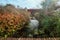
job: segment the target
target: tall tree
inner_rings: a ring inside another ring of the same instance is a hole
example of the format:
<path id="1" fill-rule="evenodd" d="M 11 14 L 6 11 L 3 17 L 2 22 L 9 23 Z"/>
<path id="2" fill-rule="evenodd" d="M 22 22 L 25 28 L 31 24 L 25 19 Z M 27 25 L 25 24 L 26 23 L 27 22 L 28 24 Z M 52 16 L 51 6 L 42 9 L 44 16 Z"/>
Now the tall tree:
<path id="1" fill-rule="evenodd" d="M 46 0 L 42 2 L 42 6 L 45 13 L 47 13 L 53 11 L 55 8 L 55 6 L 58 0 Z"/>

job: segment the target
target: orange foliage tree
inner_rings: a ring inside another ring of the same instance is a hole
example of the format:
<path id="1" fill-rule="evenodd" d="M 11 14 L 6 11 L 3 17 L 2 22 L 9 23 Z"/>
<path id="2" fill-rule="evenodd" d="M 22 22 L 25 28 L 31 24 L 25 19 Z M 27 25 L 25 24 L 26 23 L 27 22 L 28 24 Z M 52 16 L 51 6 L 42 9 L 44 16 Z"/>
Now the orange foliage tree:
<path id="1" fill-rule="evenodd" d="M 27 18 L 25 17 L 26 15 L 24 17 L 24 15 L 20 13 L 18 15 L 16 12 L 16 14 L 13 12 L 9 12 L 6 8 L 2 7 L 0 7 L 0 37 L 4 37 L 11 36 L 13 34 L 14 34 L 15 31 L 24 27 L 26 23 L 30 22 L 29 21 L 29 20 L 28 16 Z"/>

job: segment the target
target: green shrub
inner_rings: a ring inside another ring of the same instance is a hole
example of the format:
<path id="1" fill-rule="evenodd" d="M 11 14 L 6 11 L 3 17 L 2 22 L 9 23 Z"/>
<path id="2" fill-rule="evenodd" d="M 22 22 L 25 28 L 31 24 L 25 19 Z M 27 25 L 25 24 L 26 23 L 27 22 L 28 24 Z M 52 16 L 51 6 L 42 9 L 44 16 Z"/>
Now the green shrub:
<path id="1" fill-rule="evenodd" d="M 40 22 L 40 25 L 39 25 L 39 34 L 41 35 L 41 37 L 43 36 L 43 37 L 57 37 L 60 36 L 60 12 L 56 12 L 51 14 L 51 15 L 40 14 L 40 21 L 39 21 Z M 44 35 L 44 36 L 43 36 Z"/>

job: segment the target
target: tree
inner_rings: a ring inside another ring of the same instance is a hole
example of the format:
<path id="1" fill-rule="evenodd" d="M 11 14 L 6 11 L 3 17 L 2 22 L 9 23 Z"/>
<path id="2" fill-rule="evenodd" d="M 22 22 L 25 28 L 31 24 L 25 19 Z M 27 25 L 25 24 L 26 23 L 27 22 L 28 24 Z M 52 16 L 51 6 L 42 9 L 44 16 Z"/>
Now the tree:
<path id="1" fill-rule="evenodd" d="M 41 3 L 41 4 L 45 13 L 49 13 L 55 9 L 56 4 L 58 0 L 46 0 Z"/>
<path id="2" fill-rule="evenodd" d="M 60 20 L 59 16 L 60 18 L 59 14 L 60 12 L 58 13 L 59 12 L 54 12 L 55 10 L 55 6 L 57 1 L 55 0 L 56 1 L 50 0 L 44 0 L 46 1 L 42 2 L 43 9 L 41 13 L 40 11 L 39 20 L 39 25 L 40 23 L 39 28 L 39 35 L 42 37 L 53 37 L 60 36 L 59 33 L 60 35 L 60 31 L 57 30 L 60 30 L 60 26 L 59 23 L 60 25 L 59 18 Z M 48 14 L 49 13 L 51 15 L 46 15 L 46 12 Z"/>

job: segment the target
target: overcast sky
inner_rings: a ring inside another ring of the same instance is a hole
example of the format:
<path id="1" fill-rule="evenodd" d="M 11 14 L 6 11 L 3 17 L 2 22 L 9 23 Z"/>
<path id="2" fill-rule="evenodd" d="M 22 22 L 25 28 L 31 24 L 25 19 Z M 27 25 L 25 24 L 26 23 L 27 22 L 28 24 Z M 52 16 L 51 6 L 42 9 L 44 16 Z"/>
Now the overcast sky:
<path id="1" fill-rule="evenodd" d="M 0 0 L 0 4 L 4 4 L 9 3 L 15 5 L 15 6 L 19 5 L 21 7 L 26 8 L 24 7 L 31 8 L 41 8 L 40 2 L 41 4 L 42 0 Z"/>

